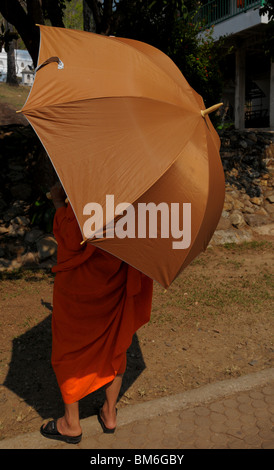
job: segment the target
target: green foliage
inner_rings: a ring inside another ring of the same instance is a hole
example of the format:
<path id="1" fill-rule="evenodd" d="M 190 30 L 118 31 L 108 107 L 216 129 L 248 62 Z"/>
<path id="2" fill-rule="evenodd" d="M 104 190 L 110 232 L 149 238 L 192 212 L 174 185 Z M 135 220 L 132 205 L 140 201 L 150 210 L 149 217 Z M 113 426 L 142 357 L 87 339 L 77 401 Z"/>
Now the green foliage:
<path id="1" fill-rule="evenodd" d="M 221 40 L 217 44 L 213 39 L 213 27 L 204 31 L 203 32 L 201 24 L 194 21 L 195 13 L 188 13 L 186 20 L 180 19 L 173 31 L 173 50 L 169 50 L 168 54 L 174 61 L 180 69 L 192 87 L 203 97 L 206 107 L 213 105 L 220 100 L 223 82 L 220 62 L 220 52 L 222 45 Z"/>
<path id="2" fill-rule="evenodd" d="M 56 1 L 48 0 L 42 0 L 41 4 L 42 8 L 43 15 L 45 20 L 50 20 L 51 24 L 55 25 L 60 24 L 62 23 L 64 14 L 66 8 L 68 3 L 72 0 L 54 0 Z"/>
<path id="3" fill-rule="evenodd" d="M 155 1 L 147 0 L 130 1 L 126 0 L 120 0 L 117 6 L 117 13 L 119 17 L 114 34 L 135 39 L 146 42 L 158 48 L 168 55 L 175 63 L 193 88 L 203 96 L 206 106 L 210 106 L 219 101 L 221 95 L 223 82 L 220 64 L 220 59 L 225 52 L 219 53 L 223 45 L 221 41 L 217 43 L 212 39 L 213 29 L 205 30 L 201 36 L 203 26 L 195 20 L 197 4 L 196 0 L 159 0 Z"/>
<path id="4" fill-rule="evenodd" d="M 63 13 L 63 19 L 65 27 L 71 29 L 75 29 L 82 30 L 83 28 L 83 0 L 67 0 L 66 3 L 66 7 Z"/>

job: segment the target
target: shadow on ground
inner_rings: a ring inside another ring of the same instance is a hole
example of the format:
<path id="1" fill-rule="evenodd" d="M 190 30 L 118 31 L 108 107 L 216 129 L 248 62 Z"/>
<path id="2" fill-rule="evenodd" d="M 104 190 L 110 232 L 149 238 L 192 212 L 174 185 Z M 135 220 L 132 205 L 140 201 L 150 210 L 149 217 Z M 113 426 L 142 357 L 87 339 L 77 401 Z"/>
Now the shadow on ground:
<path id="1" fill-rule="evenodd" d="M 13 343 L 11 360 L 8 373 L 3 385 L 23 399 L 29 405 L 34 408 L 43 419 L 47 419 L 50 417 L 56 418 L 62 415 L 63 411 L 63 403 L 57 382 L 51 364 L 51 313 L 47 318 L 21 336 L 14 338 Z M 127 354 L 127 368 L 123 379 L 123 383 L 120 394 L 120 398 L 134 382 L 145 368 L 145 365 L 136 333 Z M 102 388 L 81 400 L 80 405 L 80 418 L 82 419 L 97 413 L 98 408 L 102 403 L 104 399 L 104 390 Z M 41 300 L 42 305 L 52 312 L 52 304 Z"/>

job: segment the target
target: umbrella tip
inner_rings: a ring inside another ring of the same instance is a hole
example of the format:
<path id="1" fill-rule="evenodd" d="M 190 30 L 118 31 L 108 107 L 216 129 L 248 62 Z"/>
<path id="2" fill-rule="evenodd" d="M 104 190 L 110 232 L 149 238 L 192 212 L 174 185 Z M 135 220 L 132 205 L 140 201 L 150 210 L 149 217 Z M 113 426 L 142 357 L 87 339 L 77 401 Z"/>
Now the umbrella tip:
<path id="1" fill-rule="evenodd" d="M 204 110 L 201 110 L 201 114 L 203 118 L 204 117 L 208 114 L 212 112 L 217 110 L 218 109 L 222 106 L 223 106 L 223 103 L 220 103 L 216 104 Z"/>

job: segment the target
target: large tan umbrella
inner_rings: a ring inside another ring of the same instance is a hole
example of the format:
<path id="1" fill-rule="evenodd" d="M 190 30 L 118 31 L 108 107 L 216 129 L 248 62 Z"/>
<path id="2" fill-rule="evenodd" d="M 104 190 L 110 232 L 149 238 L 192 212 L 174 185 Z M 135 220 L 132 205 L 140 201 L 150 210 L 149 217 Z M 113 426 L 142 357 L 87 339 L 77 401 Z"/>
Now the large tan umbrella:
<path id="1" fill-rule="evenodd" d="M 30 95 L 21 111 L 33 127 L 49 155 L 75 213 L 85 242 L 91 243 L 127 262 L 167 288 L 185 266 L 207 247 L 219 220 L 224 202 L 224 174 L 219 154 L 220 140 L 211 123 L 201 97 L 192 89 L 174 63 L 163 53 L 151 46 L 137 41 L 60 28 L 40 26 L 41 38 L 38 66 Z"/>

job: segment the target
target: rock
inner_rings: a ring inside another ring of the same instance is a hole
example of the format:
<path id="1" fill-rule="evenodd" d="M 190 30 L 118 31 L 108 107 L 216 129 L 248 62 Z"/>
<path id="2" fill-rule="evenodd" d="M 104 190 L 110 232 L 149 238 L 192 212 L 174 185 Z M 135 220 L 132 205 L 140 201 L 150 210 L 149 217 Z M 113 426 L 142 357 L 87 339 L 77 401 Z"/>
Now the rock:
<path id="1" fill-rule="evenodd" d="M 245 140 L 241 140 L 239 143 L 240 146 L 244 149 L 246 149 L 248 146 L 247 142 Z"/>
<path id="2" fill-rule="evenodd" d="M 256 214 L 245 214 L 245 216 L 244 217 L 247 224 L 252 227 L 257 227 L 269 223 L 269 217 L 264 215 Z"/>
<path id="3" fill-rule="evenodd" d="M 35 265 L 37 265 L 39 262 L 39 258 L 37 253 L 32 252 L 28 252 L 21 256 L 21 262 L 22 266 Z"/>
<path id="4" fill-rule="evenodd" d="M 233 207 L 232 203 L 228 202 L 224 202 L 223 209 L 225 211 L 230 211 L 234 208 Z"/>
<path id="5" fill-rule="evenodd" d="M 238 199 L 235 199 L 233 203 L 234 209 L 239 210 L 243 210 L 245 206 L 245 204 Z"/>
<path id="6" fill-rule="evenodd" d="M 266 203 L 265 206 L 265 208 L 267 212 L 270 216 L 274 216 L 274 204 Z"/>
<path id="7" fill-rule="evenodd" d="M 5 270 L 7 267 L 8 269 L 8 267 L 10 263 L 10 261 L 4 258 L 0 258 L 0 271 Z"/>
<path id="8" fill-rule="evenodd" d="M 28 244 L 33 244 L 36 240 L 37 242 L 38 238 L 42 237 L 44 233 L 42 230 L 38 229 L 34 229 L 29 232 L 26 233 L 25 238 L 25 242 Z"/>
<path id="9" fill-rule="evenodd" d="M 263 198 L 261 197 L 252 197 L 251 199 L 250 197 L 250 201 L 254 204 L 257 205 L 261 205 L 263 202 Z"/>
<path id="10" fill-rule="evenodd" d="M 30 222 L 30 221 L 27 217 L 23 216 L 17 216 L 17 217 L 11 220 L 11 223 L 23 226 L 27 226 Z"/>
<path id="11" fill-rule="evenodd" d="M 258 208 L 255 213 L 257 215 L 262 215 L 267 216 L 268 214 L 266 210 L 265 211 L 264 206 L 263 208 L 262 206 Z"/>
<path id="12" fill-rule="evenodd" d="M 272 195 L 267 196 L 266 200 L 267 198 L 267 202 L 268 200 L 271 204 L 274 203 L 274 194 L 270 194 Z"/>
<path id="13" fill-rule="evenodd" d="M 231 223 L 228 217 L 223 217 L 223 215 L 220 219 L 217 227 L 216 230 L 226 230 L 230 228 L 231 228 Z"/>
<path id="14" fill-rule="evenodd" d="M 232 243 L 239 244 L 245 242 L 249 242 L 253 240 L 253 238 L 252 233 L 246 230 L 247 231 L 235 230 L 232 229 L 228 230 L 221 230 L 215 231 L 215 232 L 211 240 L 211 244 L 218 245 L 230 244 Z"/>
<path id="15" fill-rule="evenodd" d="M 57 243 L 54 237 L 50 235 L 47 235 L 37 241 L 36 243 L 38 254 L 40 260 L 44 260 L 48 258 L 56 255 L 57 251 Z"/>
<path id="16" fill-rule="evenodd" d="M 248 139 L 256 143 L 257 141 L 257 139 L 256 134 L 251 132 L 251 133 L 248 134 Z"/>
<path id="17" fill-rule="evenodd" d="M 9 207 L 5 213 L 3 215 L 3 219 L 6 223 L 7 222 L 19 215 L 23 212 L 23 206 L 24 202 L 19 200 L 13 203 L 11 207 Z"/>
<path id="18" fill-rule="evenodd" d="M 230 192 L 226 192 L 225 195 L 225 202 L 229 203 L 233 203 L 234 201 L 233 193 L 232 191 Z"/>
<path id="19" fill-rule="evenodd" d="M 252 366 L 258 363 L 258 360 L 253 360 L 249 362 L 247 363 Z"/>
<path id="20" fill-rule="evenodd" d="M 32 189 L 30 185 L 26 183 L 20 183 L 13 186 L 12 186 L 10 190 L 13 197 L 15 198 L 19 198 L 19 197 L 24 200 L 24 201 L 29 199 L 32 193 Z"/>
<path id="21" fill-rule="evenodd" d="M 245 213 L 253 214 L 255 211 L 253 207 L 245 206 L 243 210 L 244 214 Z"/>
<path id="22" fill-rule="evenodd" d="M 24 180 L 25 176 L 23 172 L 21 171 L 12 171 L 8 176 L 10 180 L 14 183 Z"/>
<path id="23" fill-rule="evenodd" d="M 259 235 L 264 236 L 274 236 L 274 223 L 270 223 L 272 224 L 263 225 L 265 226 L 255 227 L 254 226 L 253 231 Z"/>
<path id="24" fill-rule="evenodd" d="M 223 209 L 221 216 L 225 218 L 228 218 L 229 216 L 229 212 L 224 210 Z"/>
<path id="25" fill-rule="evenodd" d="M 9 232 L 9 228 L 2 225 L 1 227 L 0 225 L 0 235 L 8 234 Z"/>
<path id="26" fill-rule="evenodd" d="M 39 263 L 39 265 L 41 268 L 42 269 L 50 269 L 57 264 L 57 260 L 56 257 L 51 257 Z"/>
<path id="27" fill-rule="evenodd" d="M 229 219 L 230 219 L 231 224 L 236 227 L 239 228 L 244 227 L 242 226 L 246 225 L 246 222 L 241 212 L 236 210 L 234 210 L 231 214 Z"/>
<path id="28" fill-rule="evenodd" d="M 16 236 L 23 237 L 24 236 L 26 231 L 25 227 L 22 226 L 18 224 L 12 223 L 11 223 L 9 227 L 9 236 L 14 237 L 12 238 L 18 237 Z"/>

